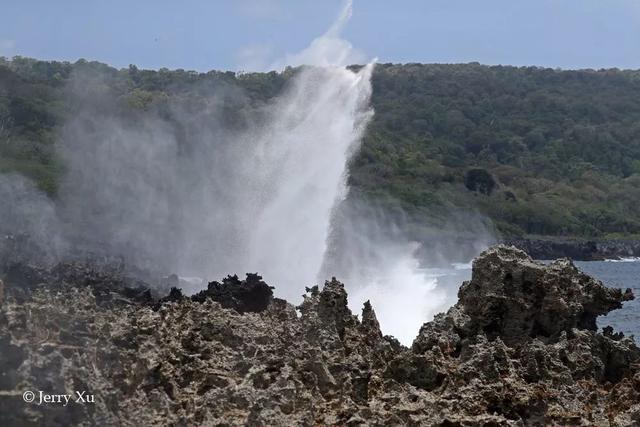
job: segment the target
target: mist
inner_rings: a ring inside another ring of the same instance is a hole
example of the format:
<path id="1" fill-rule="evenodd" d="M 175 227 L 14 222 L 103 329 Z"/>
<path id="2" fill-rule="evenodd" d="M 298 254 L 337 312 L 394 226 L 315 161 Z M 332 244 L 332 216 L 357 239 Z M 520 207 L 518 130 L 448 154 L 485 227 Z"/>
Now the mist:
<path id="1" fill-rule="evenodd" d="M 31 181 L 17 174 L 0 174 L 0 237 L 3 241 L 0 245 L 0 261 L 6 262 L 21 261 L 27 258 L 31 261 L 49 265 L 64 256 L 67 252 L 66 240 L 60 231 L 60 225 L 54 204 L 48 197 L 35 187 Z M 14 250 L 17 246 L 21 248 L 19 254 Z"/>
<path id="2" fill-rule="evenodd" d="M 93 248 L 107 248 L 142 266 L 163 267 L 167 273 L 216 279 L 232 273 L 259 272 L 267 282 L 275 285 L 278 296 L 298 300 L 305 286 L 315 285 L 325 252 L 332 210 L 346 195 L 346 164 L 356 149 L 372 113 L 370 106 L 372 63 L 355 72 L 348 70 L 343 63 L 323 63 L 322 67 L 306 65 L 298 70 L 282 94 L 256 110 L 247 109 L 242 126 L 235 127 L 224 121 L 224 107 L 230 102 L 242 102 L 242 94 L 231 88 L 219 88 L 207 94 L 197 112 L 175 102 L 171 102 L 169 119 L 152 111 L 139 117 L 122 117 L 117 114 L 117 100 L 96 96 L 92 88 L 101 87 L 100 75 L 77 75 L 69 89 L 69 96 L 82 112 L 65 126 L 62 139 L 62 155 L 69 170 L 60 189 L 60 214 L 64 223 L 70 226 L 67 234 L 76 245 Z M 321 56 L 326 50 L 322 36 L 307 51 L 307 57 Z M 350 56 L 346 53 L 336 56 L 342 60 Z M 327 42 L 333 47 L 333 31 Z"/>
<path id="3" fill-rule="evenodd" d="M 146 107 L 142 112 L 121 114 L 121 100 L 102 90 L 108 77 L 96 70 L 76 72 L 66 90 L 68 100 L 78 112 L 63 126 L 58 147 L 66 168 L 55 205 L 23 179 L 1 177 L 0 197 L 13 203 L 0 209 L 7 231 L 23 230 L 44 244 L 41 250 L 51 259 L 61 259 L 73 252 L 95 252 L 122 256 L 129 262 L 163 275 L 172 274 L 214 280 L 230 274 L 257 272 L 274 287 L 276 295 L 298 304 L 304 289 L 333 276 L 346 283 L 352 309 L 356 312 L 364 301 L 371 300 L 385 331 L 409 345 L 422 323 L 455 302 L 455 290 L 439 286 L 438 278 L 421 263 L 428 248 L 407 234 L 407 225 L 402 213 L 393 216 L 366 200 L 349 196 L 347 181 L 348 167 L 374 114 L 370 104 L 373 61 L 362 67 L 346 68 L 355 61 L 362 61 L 363 55 L 339 35 L 353 11 L 348 1 L 334 24 L 303 51 L 274 62 L 273 69 L 299 65 L 279 96 L 252 107 L 240 89 L 231 85 L 199 88 L 195 105 L 175 97 Z M 236 111 L 235 120 L 229 120 L 228 109 Z"/>
<path id="4" fill-rule="evenodd" d="M 398 205 L 391 208 L 385 203 L 353 193 L 335 209 L 328 247 L 320 277 L 337 276 L 346 283 L 349 291 L 349 305 L 352 311 L 358 312 L 365 301 L 370 301 L 376 312 L 383 333 L 393 336 L 406 345 L 410 345 L 422 324 L 437 314 L 445 311 L 457 301 L 457 290 L 462 281 L 470 279 L 471 268 L 469 260 L 495 241 L 491 230 L 473 213 L 452 212 L 452 216 L 467 224 L 474 224 L 475 234 L 464 239 L 463 244 L 450 237 L 455 234 L 455 224 L 446 232 L 427 227 L 419 233 L 414 232 L 410 217 Z"/>

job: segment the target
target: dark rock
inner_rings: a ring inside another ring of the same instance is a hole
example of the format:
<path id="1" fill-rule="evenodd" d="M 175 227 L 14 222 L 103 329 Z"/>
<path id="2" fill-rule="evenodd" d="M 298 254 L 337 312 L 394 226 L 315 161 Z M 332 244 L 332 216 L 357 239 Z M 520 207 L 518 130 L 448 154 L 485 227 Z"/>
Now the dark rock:
<path id="1" fill-rule="evenodd" d="M 240 281 L 236 275 L 230 276 L 222 280 L 222 283 L 215 281 L 209 283 L 207 289 L 200 292 L 192 297 L 193 301 L 203 302 L 208 298 L 220 303 L 225 308 L 232 308 L 240 313 L 249 312 L 259 312 L 265 310 L 273 298 L 273 288 L 266 284 L 259 275 L 248 273 L 246 280 Z"/>
<path id="2" fill-rule="evenodd" d="M 129 304 L 133 303 L 146 304 L 151 304 L 158 296 L 150 285 L 134 277 L 125 274 L 120 265 L 94 263 L 92 260 L 85 262 L 65 262 L 57 264 L 50 268 L 32 265 L 28 263 L 13 263 L 7 266 L 3 273 L 8 288 L 12 296 L 21 300 L 27 298 L 39 287 L 45 287 L 53 289 L 85 287 L 91 289 L 99 304 Z"/>
<path id="3" fill-rule="evenodd" d="M 163 303 L 172 303 L 181 301 L 185 298 L 180 288 L 172 287 L 168 295 L 162 298 L 155 304 L 154 309 L 157 310 L 161 307 Z"/>
<path id="4" fill-rule="evenodd" d="M 42 283 L 50 281 L 50 277 L 49 272 L 45 269 L 24 263 L 12 263 L 5 269 L 4 276 L 8 286 L 15 287 L 32 288 Z"/>
<path id="5" fill-rule="evenodd" d="M 7 336 L 0 336 L 0 368 L 0 390 L 4 390 L 11 389 L 17 385 L 19 376 L 17 370 L 23 362 L 25 358 L 24 350 L 20 347 L 12 344 L 10 338 Z"/>

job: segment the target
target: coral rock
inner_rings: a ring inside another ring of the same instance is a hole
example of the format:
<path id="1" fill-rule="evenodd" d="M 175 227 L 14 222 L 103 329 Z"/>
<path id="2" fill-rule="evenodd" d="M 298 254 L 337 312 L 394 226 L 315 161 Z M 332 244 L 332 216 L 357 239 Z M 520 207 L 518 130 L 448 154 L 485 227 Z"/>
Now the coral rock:
<path id="1" fill-rule="evenodd" d="M 595 425 L 634 426 L 640 421 L 640 351 L 633 340 L 608 328 L 601 334 L 595 330 L 595 317 L 618 307 L 633 295 L 605 287 L 564 260 L 547 265 L 536 263 L 516 248 L 497 246 L 486 251 L 475 260 L 472 279 L 460 288 L 458 304 L 423 325 L 411 348 L 402 347 L 394 338 L 383 336 L 371 303 L 364 304 L 360 320 L 349 311 L 345 286 L 335 279 L 308 290 L 298 310 L 284 300 L 273 298 L 272 289 L 255 274 L 242 281 L 233 275 L 188 299 L 175 287 L 166 298 L 153 298 L 154 292 L 118 271 L 66 265 L 51 270 L 20 266 L 4 274 L 4 301 L 0 306 L 0 425 L 277 425 L 507 425 Z M 22 393 L 28 389 L 65 393 L 82 390 L 95 395 L 95 404 L 29 405 L 22 401 Z"/>

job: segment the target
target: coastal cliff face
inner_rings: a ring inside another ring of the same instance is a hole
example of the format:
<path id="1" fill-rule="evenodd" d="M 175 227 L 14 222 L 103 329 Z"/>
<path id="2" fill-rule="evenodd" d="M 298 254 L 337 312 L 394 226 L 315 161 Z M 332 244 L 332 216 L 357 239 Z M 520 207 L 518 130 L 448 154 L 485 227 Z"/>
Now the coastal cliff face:
<path id="1" fill-rule="evenodd" d="M 335 279 L 308 290 L 299 308 L 272 296 L 271 288 L 256 275 L 248 275 L 244 281 L 232 276 L 193 297 L 184 297 L 177 288 L 159 300 L 147 287 L 117 271 L 100 271 L 87 265 L 65 264 L 46 270 L 22 264 L 9 268 L 0 287 L 0 425 L 86 425 L 438 425 L 445 426 L 598 425 L 631 426 L 640 424 L 640 350 L 632 340 L 608 329 L 597 333 L 595 318 L 618 307 L 633 294 L 608 288 L 577 270 L 570 261 L 562 260 L 546 265 L 535 263 L 526 253 L 511 247 L 497 246 L 482 253 L 474 262 L 472 279 L 461 287 L 457 304 L 422 327 L 411 348 L 402 347 L 394 338 L 382 335 L 373 307 L 366 302 L 359 318 L 348 309 L 346 288 Z M 26 390 L 75 395 L 75 390 L 94 395 L 95 403 L 44 404 L 24 403 L 22 395 Z"/>

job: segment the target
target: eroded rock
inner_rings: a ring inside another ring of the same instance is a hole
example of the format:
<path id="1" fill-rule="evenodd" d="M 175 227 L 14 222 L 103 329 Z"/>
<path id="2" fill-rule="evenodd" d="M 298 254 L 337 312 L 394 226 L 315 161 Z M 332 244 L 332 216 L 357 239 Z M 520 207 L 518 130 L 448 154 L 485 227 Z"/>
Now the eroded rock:
<path id="1" fill-rule="evenodd" d="M 49 424 L 78 425 L 456 425 L 597 425 L 636 426 L 640 416 L 640 350 L 631 339 L 608 329 L 602 334 L 595 331 L 595 317 L 619 306 L 632 294 L 608 289 L 564 260 L 548 266 L 537 264 L 517 249 L 500 246 L 484 252 L 474 263 L 473 279 L 460 289 L 460 302 L 422 327 L 410 350 L 382 334 L 372 305 L 365 303 L 360 319 L 348 309 L 346 287 L 335 279 L 308 290 L 297 314 L 295 306 L 272 296 L 272 290 L 255 274 L 242 281 L 233 275 L 190 299 L 174 288 L 167 297 L 148 304 L 145 297 L 127 296 L 133 282 L 77 269 L 67 274 L 45 274 L 23 290 L 5 281 L 5 301 L 0 306 L 0 425 Z M 26 390 L 46 390 L 63 393 L 81 388 L 97 396 L 94 405 L 26 405 L 20 395 Z"/>
<path id="2" fill-rule="evenodd" d="M 634 298 L 630 290 L 625 293 L 618 289 L 607 288 L 600 282 L 579 271 L 569 259 L 562 259 L 545 266 L 534 261 L 524 252 L 507 246 L 498 246 L 480 255 L 474 262 L 472 279 L 460 287 L 458 304 L 469 317 L 475 331 L 480 330 L 491 337 L 499 336 L 504 339 L 517 341 L 527 337 L 556 338 L 562 331 L 569 332 L 574 328 L 596 330 L 596 318 L 622 306 L 622 302 Z"/>
<path id="3" fill-rule="evenodd" d="M 200 292 L 192 297 L 193 301 L 203 302 L 208 298 L 218 302 L 225 308 L 232 308 L 240 313 L 249 312 L 259 312 L 265 310 L 273 298 L 273 288 L 266 284 L 259 275 L 248 273 L 245 281 L 240 281 L 237 275 L 229 276 L 220 283 L 215 281 L 209 283 L 207 289 Z"/>

